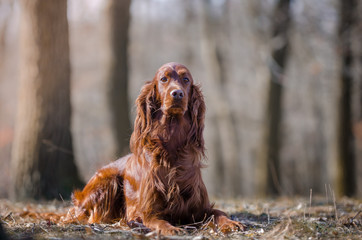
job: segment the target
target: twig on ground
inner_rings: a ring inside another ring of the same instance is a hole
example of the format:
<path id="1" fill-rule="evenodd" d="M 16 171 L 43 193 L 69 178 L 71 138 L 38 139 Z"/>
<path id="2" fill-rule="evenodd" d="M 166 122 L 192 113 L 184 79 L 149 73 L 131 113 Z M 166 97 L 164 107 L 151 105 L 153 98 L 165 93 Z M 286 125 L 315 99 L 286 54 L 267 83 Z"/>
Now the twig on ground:
<path id="1" fill-rule="evenodd" d="M 212 222 L 214 226 L 215 225 L 214 222 L 214 215 L 210 216 L 200 228 L 200 230 L 206 230 L 210 223 Z"/>
<path id="2" fill-rule="evenodd" d="M 39 228 L 43 230 L 44 232 L 49 233 L 49 231 L 48 231 L 39 224 Z"/>
<path id="3" fill-rule="evenodd" d="M 205 222 L 207 216 L 205 213 L 204 219 L 198 222 L 191 223 L 189 224 L 181 225 L 178 227 L 191 227 L 199 225 Z"/>
<path id="4" fill-rule="evenodd" d="M 70 210 L 70 208 L 67 213 L 67 215 L 70 215 L 72 219 L 72 220 L 76 221 L 80 226 L 81 224 L 78 218 L 75 216 L 73 214 Z M 59 194 L 59 195 L 63 203 L 65 203 L 65 201 L 60 193 Z"/>
<path id="5" fill-rule="evenodd" d="M 362 210 L 359 210 L 357 214 L 352 218 L 352 221 L 357 218 L 357 217 L 362 211 Z"/>

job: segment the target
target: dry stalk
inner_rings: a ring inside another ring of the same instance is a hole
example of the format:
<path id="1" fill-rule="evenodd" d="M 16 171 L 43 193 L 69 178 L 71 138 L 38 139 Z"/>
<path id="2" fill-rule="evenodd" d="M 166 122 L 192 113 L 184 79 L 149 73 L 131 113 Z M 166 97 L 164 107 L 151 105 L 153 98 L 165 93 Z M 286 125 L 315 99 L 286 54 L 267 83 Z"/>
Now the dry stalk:
<path id="1" fill-rule="evenodd" d="M 311 213 L 312 201 L 312 189 L 310 189 L 310 195 L 309 208 L 309 219 L 311 217 Z"/>
<path id="2" fill-rule="evenodd" d="M 306 220 L 306 205 L 308 205 L 304 203 L 304 208 L 303 219 L 305 223 Z"/>
<path id="3" fill-rule="evenodd" d="M 333 201 L 334 205 L 335 215 L 336 221 L 338 221 L 338 217 L 336 203 L 335 194 L 333 189 L 332 193 L 333 195 Z"/>

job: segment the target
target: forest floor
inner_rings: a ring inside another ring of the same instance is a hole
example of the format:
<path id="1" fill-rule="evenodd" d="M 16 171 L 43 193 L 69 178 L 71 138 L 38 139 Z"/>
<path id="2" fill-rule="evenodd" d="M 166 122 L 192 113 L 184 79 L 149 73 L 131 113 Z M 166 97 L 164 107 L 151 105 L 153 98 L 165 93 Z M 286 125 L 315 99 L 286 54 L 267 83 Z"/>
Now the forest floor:
<path id="1" fill-rule="evenodd" d="M 280 198 L 271 200 L 249 200 L 245 199 L 235 200 L 216 200 L 216 207 L 225 211 L 235 220 L 242 222 L 248 228 L 243 232 L 235 232 L 224 234 L 212 229 L 205 224 L 200 229 L 192 226 L 184 226 L 187 234 L 180 236 L 172 236 L 168 237 L 160 236 L 153 232 L 146 234 L 137 229 L 131 229 L 124 223 L 86 225 L 61 223 L 59 216 L 66 214 L 71 203 L 58 201 L 38 203 L 15 203 L 8 200 L 0 200 L 0 222 L 6 234 L 8 239 L 196 239 L 220 239 L 224 238 L 235 239 L 329 239 L 333 238 L 346 239 L 362 239 L 362 200 L 345 198 L 335 201 L 323 198 L 304 199 L 300 198 Z"/>

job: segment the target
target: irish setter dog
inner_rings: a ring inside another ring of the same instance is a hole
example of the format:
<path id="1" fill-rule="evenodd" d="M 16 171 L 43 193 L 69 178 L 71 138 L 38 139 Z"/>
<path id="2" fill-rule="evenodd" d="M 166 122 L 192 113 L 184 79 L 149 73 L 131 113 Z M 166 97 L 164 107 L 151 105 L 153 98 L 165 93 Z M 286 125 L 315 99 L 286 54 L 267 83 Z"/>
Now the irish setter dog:
<path id="1" fill-rule="evenodd" d="M 209 217 L 214 216 L 214 222 L 217 228 L 225 232 L 236 230 L 243 230 L 244 226 L 239 222 L 230 220 L 224 212 L 214 209 L 209 200 L 206 188 L 201 176 L 202 160 L 204 156 L 204 141 L 203 137 L 205 106 L 203 96 L 198 86 L 194 82 L 189 70 L 183 65 L 176 63 L 167 63 L 159 68 L 153 80 L 144 85 L 136 101 L 137 111 L 133 133 L 131 137 L 130 146 L 132 153 L 98 170 L 82 191 L 75 191 L 72 197 L 74 206 L 69 212 L 67 218 L 77 219 L 77 221 L 90 223 L 109 222 L 122 218 L 131 226 L 144 226 L 165 235 L 177 234 L 184 231 L 175 225 L 180 224 L 190 224 L 202 221 Z"/>

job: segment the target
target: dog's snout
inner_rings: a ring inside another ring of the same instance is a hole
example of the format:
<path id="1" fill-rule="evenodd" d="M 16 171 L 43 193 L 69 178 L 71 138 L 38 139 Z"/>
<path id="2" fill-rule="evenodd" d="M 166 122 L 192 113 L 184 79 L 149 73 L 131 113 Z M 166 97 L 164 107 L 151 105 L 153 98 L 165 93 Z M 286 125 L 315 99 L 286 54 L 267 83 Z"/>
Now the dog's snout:
<path id="1" fill-rule="evenodd" d="M 175 89 L 171 91 L 170 94 L 172 98 L 176 100 L 177 99 L 182 99 L 184 96 L 184 92 L 182 90 L 178 89 Z"/>

